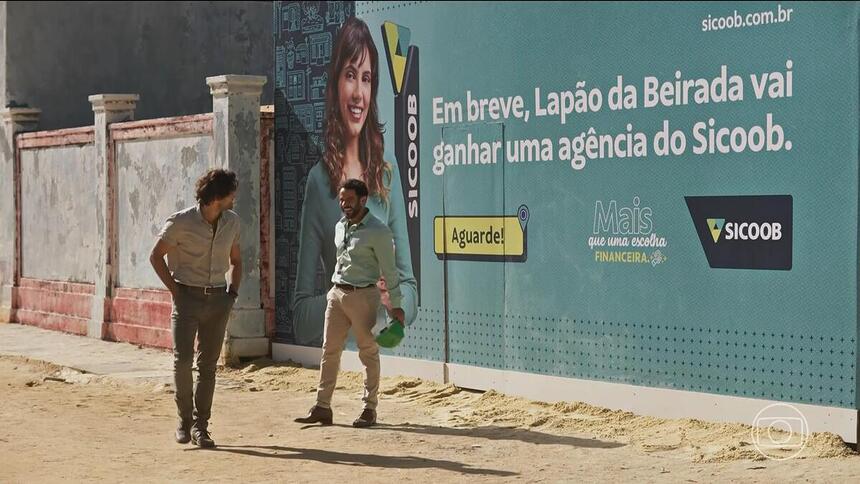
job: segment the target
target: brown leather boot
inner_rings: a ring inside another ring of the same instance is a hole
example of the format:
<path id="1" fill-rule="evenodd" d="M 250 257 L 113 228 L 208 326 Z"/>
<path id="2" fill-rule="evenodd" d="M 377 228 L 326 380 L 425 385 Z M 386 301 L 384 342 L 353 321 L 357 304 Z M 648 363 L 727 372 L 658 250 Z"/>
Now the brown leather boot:
<path id="1" fill-rule="evenodd" d="M 325 408 L 315 405 L 310 410 L 307 416 L 294 419 L 295 422 L 304 424 L 321 423 L 324 425 L 331 425 L 333 421 L 332 416 L 333 416 L 331 408 Z"/>
<path id="2" fill-rule="evenodd" d="M 210 434 L 207 428 L 199 428 L 195 426 L 191 432 L 191 441 L 193 444 L 202 448 L 215 448 L 215 443 Z"/>
<path id="3" fill-rule="evenodd" d="M 176 442 L 181 444 L 185 444 L 191 441 L 190 430 L 192 424 L 183 422 L 176 428 L 175 435 Z"/>
<path id="4" fill-rule="evenodd" d="M 359 428 L 363 428 L 372 426 L 376 424 L 376 414 L 375 410 L 369 409 L 364 409 L 362 413 L 353 423 L 353 427 Z"/>

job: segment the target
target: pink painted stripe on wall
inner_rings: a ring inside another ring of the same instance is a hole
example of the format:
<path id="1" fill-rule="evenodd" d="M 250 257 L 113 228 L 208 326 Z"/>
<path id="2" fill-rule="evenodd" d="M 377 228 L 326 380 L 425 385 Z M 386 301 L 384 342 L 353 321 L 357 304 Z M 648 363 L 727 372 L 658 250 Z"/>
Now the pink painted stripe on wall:
<path id="1" fill-rule="evenodd" d="M 90 283 L 81 283 L 25 278 L 21 278 L 19 286 L 23 288 L 33 288 L 60 292 L 64 292 L 86 294 L 95 294 L 95 285 Z"/>
<path id="2" fill-rule="evenodd" d="M 17 135 L 17 147 L 20 149 L 28 149 L 54 147 L 73 145 L 90 144 L 94 142 L 94 126 L 82 127 L 48 131 L 42 131 L 23 133 Z"/>
<path id="3" fill-rule="evenodd" d="M 65 315 L 88 319 L 92 314 L 93 295 L 84 293 L 62 292 L 36 288 L 20 287 L 17 291 L 17 308 Z"/>
<path id="4" fill-rule="evenodd" d="M 169 349 L 172 348 L 172 336 L 169 330 L 118 323 L 114 323 L 107 326 L 105 338 L 114 341 L 128 342 L 142 345 Z"/>
<path id="5" fill-rule="evenodd" d="M 112 312 L 114 317 L 113 324 L 129 324 L 144 327 L 165 329 L 170 331 L 171 321 L 172 304 L 170 303 L 117 297 L 113 301 L 113 307 Z"/>
<path id="6" fill-rule="evenodd" d="M 16 310 L 16 321 L 21 324 L 29 325 L 51 330 L 83 335 L 87 334 L 88 319 L 74 317 L 66 315 L 31 310 L 20 308 Z"/>
<path id="7" fill-rule="evenodd" d="M 135 299 L 172 304 L 172 298 L 169 291 L 161 289 L 148 289 L 126 288 L 115 288 L 115 297 L 125 299 Z"/>
<path id="8" fill-rule="evenodd" d="M 214 116 L 210 113 L 194 115 L 117 123 L 110 125 L 111 139 L 115 141 L 121 141 L 137 139 L 147 139 L 168 138 L 180 136 L 211 134 Z"/>

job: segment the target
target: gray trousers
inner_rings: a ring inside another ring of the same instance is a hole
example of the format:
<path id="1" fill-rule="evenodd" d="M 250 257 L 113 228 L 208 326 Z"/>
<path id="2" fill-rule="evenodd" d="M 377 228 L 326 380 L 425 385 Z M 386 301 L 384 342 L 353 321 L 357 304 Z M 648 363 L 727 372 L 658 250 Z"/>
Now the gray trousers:
<path id="1" fill-rule="evenodd" d="M 181 425 L 188 427 L 193 423 L 196 428 L 206 429 L 210 418 L 215 385 L 215 373 L 222 346 L 229 317 L 235 298 L 226 292 L 226 288 L 208 295 L 203 294 L 202 290 L 180 285 L 173 302 L 172 325 L 174 365 L 175 400 Z M 195 354 L 195 336 L 198 340 L 196 358 L 198 373 L 197 384 L 192 387 L 192 365 Z"/>

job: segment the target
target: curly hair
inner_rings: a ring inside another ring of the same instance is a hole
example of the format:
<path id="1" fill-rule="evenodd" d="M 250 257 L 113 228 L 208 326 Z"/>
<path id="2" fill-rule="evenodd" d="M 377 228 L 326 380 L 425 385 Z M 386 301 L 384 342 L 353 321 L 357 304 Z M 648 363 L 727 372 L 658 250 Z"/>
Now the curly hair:
<path id="1" fill-rule="evenodd" d="M 368 189 L 366 185 L 363 181 L 356 179 L 349 179 L 341 185 L 340 189 L 353 190 L 359 198 L 362 198 L 368 196 Z"/>
<path id="2" fill-rule="evenodd" d="M 210 169 L 207 173 L 197 180 L 196 185 L 196 199 L 203 206 L 207 205 L 216 200 L 225 198 L 238 189 L 238 182 L 236 174 L 232 171 L 221 169 Z"/>
<path id="3" fill-rule="evenodd" d="M 378 194 L 383 201 L 387 201 L 390 190 L 385 182 L 391 180 L 391 167 L 383 158 L 384 145 L 383 126 L 379 121 L 377 98 L 379 79 L 379 67 L 378 52 L 366 23 L 355 17 L 350 17 L 343 25 L 334 46 L 325 93 L 326 99 L 324 137 L 325 151 L 322 160 L 328 175 L 332 195 L 336 194 L 343 177 L 344 151 L 344 126 L 341 116 L 338 90 L 341 72 L 350 61 L 362 61 L 366 49 L 370 57 L 371 71 L 371 93 L 370 104 L 366 120 L 359 136 L 359 156 L 363 171 L 362 175 L 366 182 L 371 195 Z"/>

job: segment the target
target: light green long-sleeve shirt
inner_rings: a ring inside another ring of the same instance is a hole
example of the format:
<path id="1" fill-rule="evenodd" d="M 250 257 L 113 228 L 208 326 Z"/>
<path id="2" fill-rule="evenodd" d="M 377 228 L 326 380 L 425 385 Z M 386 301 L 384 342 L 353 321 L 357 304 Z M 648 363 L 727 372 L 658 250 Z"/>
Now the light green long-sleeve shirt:
<path id="1" fill-rule="evenodd" d="M 401 307 L 401 295 L 399 275 L 396 270 L 392 232 L 388 227 L 368 211 L 359 222 L 351 225 L 345 216 L 336 225 L 334 242 L 337 248 L 336 255 L 337 262 L 331 281 L 335 284 L 347 284 L 359 287 L 374 286 L 381 276 L 385 278 L 392 308 Z"/>
<path id="2" fill-rule="evenodd" d="M 309 172 L 306 183 L 300 225 L 297 274 L 293 302 L 293 319 L 295 343 L 305 345 L 320 345 L 322 340 L 327 293 L 336 263 L 335 227 L 343 215 L 336 196 L 331 193 L 328 176 L 322 163 L 317 163 Z M 407 325 L 417 317 L 417 283 L 414 277 L 406 221 L 406 209 L 397 166 L 392 164 L 391 180 L 385 180 L 390 190 L 388 203 L 384 202 L 378 195 L 369 196 L 366 206 L 373 215 L 388 226 L 393 235 L 395 250 L 395 262 L 400 281 L 399 287 L 402 297 L 400 306 L 404 311 Z M 324 287 L 318 288 L 317 277 L 321 262 Z"/>

